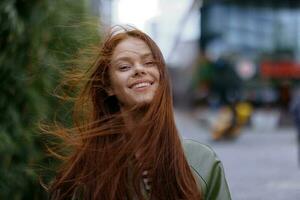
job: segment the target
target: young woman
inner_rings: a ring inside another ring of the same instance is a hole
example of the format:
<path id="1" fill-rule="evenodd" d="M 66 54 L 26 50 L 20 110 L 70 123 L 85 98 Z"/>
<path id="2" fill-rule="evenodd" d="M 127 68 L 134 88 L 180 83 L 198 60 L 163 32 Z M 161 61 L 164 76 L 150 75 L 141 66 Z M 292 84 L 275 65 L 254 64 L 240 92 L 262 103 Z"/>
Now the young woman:
<path id="1" fill-rule="evenodd" d="M 65 144 L 72 147 L 59 170 L 56 178 L 49 187 L 50 199 L 75 199 L 130 200 L 138 199 L 165 200 L 198 200 L 202 199 L 213 200 L 224 200 L 231 199 L 221 163 L 210 148 L 194 141 L 188 140 L 181 141 L 174 120 L 172 98 L 169 78 L 163 57 L 159 49 L 153 40 L 144 33 L 136 29 L 123 28 L 117 32 L 113 32 L 106 38 L 101 47 L 98 58 L 86 73 L 87 79 L 82 78 L 83 86 L 75 103 L 74 114 L 74 128 L 68 130 L 60 129 L 55 133 L 65 140 Z"/>

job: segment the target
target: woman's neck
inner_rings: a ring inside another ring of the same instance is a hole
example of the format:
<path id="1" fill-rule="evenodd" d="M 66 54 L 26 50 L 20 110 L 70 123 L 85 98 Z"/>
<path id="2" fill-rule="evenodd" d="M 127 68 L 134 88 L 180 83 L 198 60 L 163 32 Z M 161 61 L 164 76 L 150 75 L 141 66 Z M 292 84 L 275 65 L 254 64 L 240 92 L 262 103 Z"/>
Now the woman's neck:
<path id="1" fill-rule="evenodd" d="M 128 108 L 123 108 L 125 107 L 121 108 L 122 113 L 125 125 L 130 133 L 134 132 L 133 131 L 142 120 L 142 119 L 145 115 L 147 109 L 146 107 Z"/>
<path id="2" fill-rule="evenodd" d="M 139 112 L 121 112 L 123 113 L 123 117 L 124 119 L 125 125 L 127 128 L 129 132 L 130 133 L 134 132 L 133 131 L 141 120 L 144 114 L 145 113 Z"/>

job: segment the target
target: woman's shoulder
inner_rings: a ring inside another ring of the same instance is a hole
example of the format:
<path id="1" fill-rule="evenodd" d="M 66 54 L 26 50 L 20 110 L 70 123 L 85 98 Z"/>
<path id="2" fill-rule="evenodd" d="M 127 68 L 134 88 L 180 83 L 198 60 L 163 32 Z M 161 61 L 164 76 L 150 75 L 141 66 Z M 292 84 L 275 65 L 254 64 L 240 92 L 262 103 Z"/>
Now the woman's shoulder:
<path id="1" fill-rule="evenodd" d="M 193 165 L 193 166 L 201 163 L 202 168 L 204 163 L 213 163 L 220 162 L 220 161 L 215 152 L 209 145 L 201 143 L 195 140 L 189 139 L 185 139 L 182 141 L 185 154 L 186 156 L 189 163 L 189 164 Z"/>
<path id="2" fill-rule="evenodd" d="M 182 142 L 186 158 L 193 172 L 200 184 L 204 193 L 206 199 L 229 200 L 231 199 L 229 190 L 227 182 L 225 176 L 223 167 L 221 162 L 214 150 L 210 146 L 201 143 L 197 141 L 188 139 L 184 139 Z"/>
<path id="3" fill-rule="evenodd" d="M 221 165 L 221 162 L 214 150 L 209 146 L 207 145 L 194 140 L 188 139 L 184 139 L 183 142 L 183 146 L 185 154 L 185 155 L 190 166 L 200 177 L 206 183 L 208 182 L 211 177 L 212 170 L 217 166 L 215 165 Z"/>

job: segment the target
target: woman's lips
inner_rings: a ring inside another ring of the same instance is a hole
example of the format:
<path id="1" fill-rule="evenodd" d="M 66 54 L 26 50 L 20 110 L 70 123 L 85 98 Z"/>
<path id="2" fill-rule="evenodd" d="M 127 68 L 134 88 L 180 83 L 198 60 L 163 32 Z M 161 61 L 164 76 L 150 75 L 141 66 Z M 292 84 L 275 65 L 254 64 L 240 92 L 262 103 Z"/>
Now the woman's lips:
<path id="1" fill-rule="evenodd" d="M 129 88 L 133 89 L 137 88 L 141 88 L 148 87 L 154 83 L 151 81 L 147 81 L 149 80 L 145 81 L 138 81 L 130 85 Z"/>
<path id="2" fill-rule="evenodd" d="M 151 83 L 147 82 L 142 82 L 144 83 L 140 83 L 133 85 L 132 89 L 133 87 L 134 89 L 137 88 L 142 88 L 147 87 L 151 85 Z"/>

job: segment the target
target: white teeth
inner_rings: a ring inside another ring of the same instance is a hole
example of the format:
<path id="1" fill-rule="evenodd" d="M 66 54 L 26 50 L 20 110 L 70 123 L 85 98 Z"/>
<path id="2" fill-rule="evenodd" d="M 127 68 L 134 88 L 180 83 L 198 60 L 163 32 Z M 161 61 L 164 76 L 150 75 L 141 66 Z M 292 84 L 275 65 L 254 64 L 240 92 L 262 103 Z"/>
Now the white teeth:
<path id="1" fill-rule="evenodd" d="M 148 82 L 142 82 L 144 83 L 139 83 L 134 85 L 132 88 L 139 88 L 146 87 L 152 85 Z"/>

